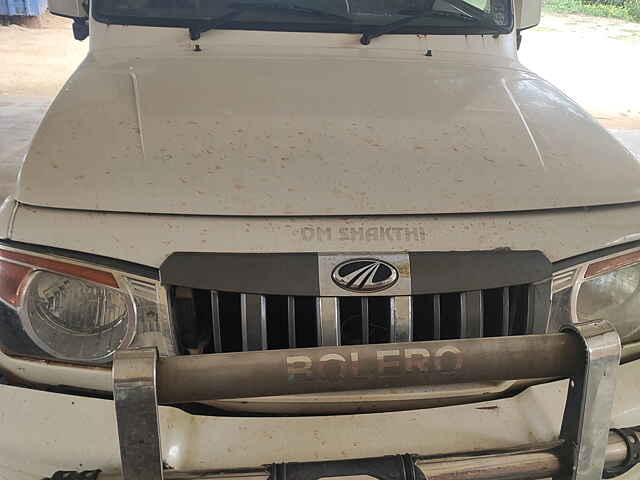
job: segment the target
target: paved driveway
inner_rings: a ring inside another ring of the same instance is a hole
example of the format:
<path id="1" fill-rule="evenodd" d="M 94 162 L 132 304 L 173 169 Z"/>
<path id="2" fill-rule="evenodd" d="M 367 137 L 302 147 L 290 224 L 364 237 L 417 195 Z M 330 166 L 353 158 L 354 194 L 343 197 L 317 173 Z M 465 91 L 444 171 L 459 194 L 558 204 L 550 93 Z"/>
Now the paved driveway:
<path id="1" fill-rule="evenodd" d="M 50 102 L 50 99 L 17 97 L 0 97 L 0 195 L 2 199 L 12 192 L 20 164 L 27 150 L 33 135 Z"/>
<path id="2" fill-rule="evenodd" d="M 640 95 L 639 91 L 640 77 L 640 23 L 631 23 L 613 19 L 586 17 L 574 15 L 550 15 L 546 14 L 538 27 L 523 32 L 523 40 L 519 54 L 521 62 L 562 90 L 609 128 L 640 129 Z"/>

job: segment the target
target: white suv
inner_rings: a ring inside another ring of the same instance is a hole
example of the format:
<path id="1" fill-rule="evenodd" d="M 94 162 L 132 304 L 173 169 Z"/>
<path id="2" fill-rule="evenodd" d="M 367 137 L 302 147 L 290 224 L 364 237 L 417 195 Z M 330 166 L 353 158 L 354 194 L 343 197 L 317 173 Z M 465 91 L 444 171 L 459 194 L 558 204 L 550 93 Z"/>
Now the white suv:
<path id="1" fill-rule="evenodd" d="M 90 37 L 90 53 L 53 102 L 24 161 L 15 193 L 0 209 L 0 374 L 0 479 L 188 479 L 245 477 L 284 480 L 367 475 L 383 480 L 571 477 L 592 480 L 625 472 L 637 462 L 638 430 L 608 430 L 640 424 L 640 168 L 637 160 L 571 99 L 518 63 L 519 32 L 538 23 L 541 4 L 535 0 L 253 0 L 92 0 L 90 7 L 77 0 L 51 0 L 51 11 L 73 18 L 76 38 Z"/>

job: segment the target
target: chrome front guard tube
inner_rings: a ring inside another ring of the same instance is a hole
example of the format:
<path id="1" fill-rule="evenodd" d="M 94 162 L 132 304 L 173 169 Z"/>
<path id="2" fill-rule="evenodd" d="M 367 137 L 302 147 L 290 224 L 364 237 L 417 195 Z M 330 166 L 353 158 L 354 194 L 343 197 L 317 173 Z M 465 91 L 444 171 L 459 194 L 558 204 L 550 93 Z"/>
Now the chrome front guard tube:
<path id="1" fill-rule="evenodd" d="M 157 351 L 153 349 L 132 349 L 123 352 L 113 361 L 114 395 L 123 478 L 139 480 L 163 480 L 162 454 L 157 403 L 156 376 Z"/>
<path id="2" fill-rule="evenodd" d="M 570 453 L 571 477 L 575 480 L 597 480 L 601 478 L 604 467 L 610 422 L 616 384 L 616 372 L 620 361 L 621 349 L 619 336 L 608 322 L 597 321 L 567 326 L 563 330 L 577 334 L 584 343 L 583 368 L 579 369 L 570 379 L 560 435 Z"/>
<path id="3" fill-rule="evenodd" d="M 323 348 L 178 357 L 159 360 L 154 349 L 134 349 L 117 352 L 113 365 L 114 393 L 122 466 L 122 478 L 126 480 L 163 480 L 161 439 L 158 423 L 158 400 L 172 402 L 256 396 L 382 388 L 487 379 L 510 380 L 530 378 L 569 377 L 570 381 L 558 447 L 548 452 L 558 462 L 543 472 L 559 480 L 599 480 L 611 451 L 609 425 L 615 390 L 616 371 L 620 360 L 621 348 L 619 336 L 607 321 L 594 321 L 567 326 L 560 334 L 407 343 L 403 344 Z M 433 462 L 421 463 L 420 456 L 404 455 L 350 461 L 284 465 L 272 468 L 269 477 L 279 480 L 318 480 L 316 472 L 325 472 L 320 477 L 366 475 L 383 480 L 396 468 L 413 480 L 438 477 Z M 514 470 L 505 478 L 516 479 L 542 478 L 530 475 L 537 471 L 533 463 L 531 471 L 522 468 L 522 462 L 507 454 L 502 467 L 496 466 L 497 473 L 513 463 Z M 464 478 L 464 466 L 460 463 L 456 478 Z M 263 380 L 259 383 L 245 381 L 252 375 Z M 211 477 L 195 476 L 191 478 L 225 477 L 220 471 Z M 253 385 L 251 390 L 240 390 L 246 385 Z M 335 472 L 326 471 L 333 465 Z"/>

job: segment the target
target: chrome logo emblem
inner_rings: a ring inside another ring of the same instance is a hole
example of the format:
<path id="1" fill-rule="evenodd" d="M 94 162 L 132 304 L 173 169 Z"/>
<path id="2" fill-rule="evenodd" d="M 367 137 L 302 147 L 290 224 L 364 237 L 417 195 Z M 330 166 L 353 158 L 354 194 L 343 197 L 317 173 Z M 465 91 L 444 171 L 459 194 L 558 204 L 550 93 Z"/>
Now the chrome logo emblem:
<path id="1" fill-rule="evenodd" d="M 394 285 L 398 281 L 399 275 L 397 269 L 392 265 L 381 260 L 364 258 L 346 261 L 338 265 L 332 272 L 332 278 L 335 284 L 341 288 L 349 291 L 362 293 L 375 292 L 387 289 Z"/>

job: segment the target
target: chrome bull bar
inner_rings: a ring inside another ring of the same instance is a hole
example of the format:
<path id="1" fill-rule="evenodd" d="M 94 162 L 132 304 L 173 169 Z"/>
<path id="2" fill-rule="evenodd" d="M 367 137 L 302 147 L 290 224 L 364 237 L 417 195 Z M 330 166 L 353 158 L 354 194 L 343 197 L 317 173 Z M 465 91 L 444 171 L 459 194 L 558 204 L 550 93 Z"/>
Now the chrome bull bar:
<path id="1" fill-rule="evenodd" d="M 245 470 L 251 477 L 265 471 L 272 480 L 318 480 L 323 477 L 366 475 L 383 480 L 459 479 L 531 479 L 552 476 L 557 479 L 599 480 L 606 462 L 620 464 L 621 440 L 610 436 L 610 420 L 621 349 L 619 337 L 607 321 L 596 321 L 568 326 L 559 334 L 420 342 L 397 344 L 331 347 L 159 358 L 154 349 L 132 349 L 118 352 L 113 363 L 114 393 L 122 466 L 122 478 L 126 480 L 149 480 L 235 477 L 239 473 L 214 471 L 194 473 L 163 472 L 157 403 L 177 403 L 219 399 L 418 386 L 488 380 L 511 380 L 541 378 L 571 378 L 558 445 L 481 456 L 433 459 L 411 455 L 316 463 L 292 464 Z"/>

